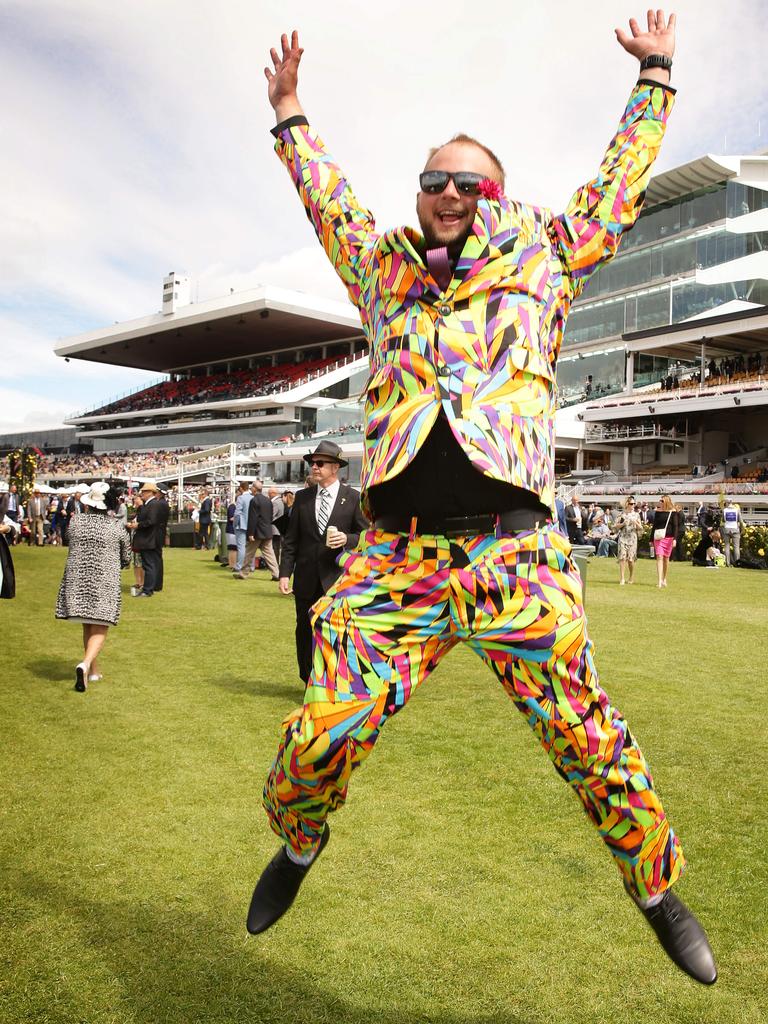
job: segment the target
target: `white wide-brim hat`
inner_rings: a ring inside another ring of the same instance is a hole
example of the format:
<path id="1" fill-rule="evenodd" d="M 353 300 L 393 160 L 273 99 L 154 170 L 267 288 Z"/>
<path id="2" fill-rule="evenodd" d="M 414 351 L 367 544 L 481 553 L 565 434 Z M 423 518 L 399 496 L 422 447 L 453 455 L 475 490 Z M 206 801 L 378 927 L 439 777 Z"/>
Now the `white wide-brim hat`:
<path id="1" fill-rule="evenodd" d="M 97 482 L 92 484 L 90 490 L 80 498 L 81 504 L 100 510 L 106 510 L 106 506 L 104 498 L 109 489 L 110 485 L 105 482 Z"/>

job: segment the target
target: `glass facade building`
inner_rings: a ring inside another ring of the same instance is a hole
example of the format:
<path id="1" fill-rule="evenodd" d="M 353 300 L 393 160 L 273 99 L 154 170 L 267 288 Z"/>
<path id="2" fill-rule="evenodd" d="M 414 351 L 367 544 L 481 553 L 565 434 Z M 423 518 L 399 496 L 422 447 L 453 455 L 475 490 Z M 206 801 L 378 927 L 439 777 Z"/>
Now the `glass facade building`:
<path id="1" fill-rule="evenodd" d="M 728 158 L 720 180 L 713 180 L 712 163 L 707 157 L 689 166 L 695 172 L 699 163 L 707 170 L 699 176 L 710 179 L 695 191 L 686 191 L 682 185 L 686 168 L 668 172 L 659 179 L 673 183 L 666 191 L 679 193 L 661 201 L 653 202 L 653 179 L 645 208 L 633 229 L 624 236 L 617 257 L 595 274 L 572 309 L 565 334 L 558 370 L 561 405 L 623 389 L 625 376 L 622 334 L 664 327 L 709 313 L 735 300 L 756 306 L 768 304 L 768 255 L 764 263 L 759 255 L 768 251 L 768 156 Z M 643 356 L 635 363 L 637 385 L 659 378 L 667 369 L 666 361 Z"/>

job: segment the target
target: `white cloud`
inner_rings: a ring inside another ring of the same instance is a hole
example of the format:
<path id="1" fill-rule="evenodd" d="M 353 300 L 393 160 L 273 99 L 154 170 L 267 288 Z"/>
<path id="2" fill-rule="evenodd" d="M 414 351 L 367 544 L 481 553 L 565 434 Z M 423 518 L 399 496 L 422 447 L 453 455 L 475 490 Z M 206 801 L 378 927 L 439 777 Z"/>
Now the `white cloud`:
<path id="1" fill-rule="evenodd" d="M 263 285 L 272 285 L 340 301 L 347 298 L 346 290 L 333 270 L 319 244 L 315 244 L 298 249 L 275 260 L 265 260 L 249 270 L 236 270 L 219 264 L 206 268 L 197 277 L 201 298 L 211 298 L 227 294 L 232 290 L 236 292 Z"/>
<path id="2" fill-rule="evenodd" d="M 6 97 L 0 211 L 5 240 L 0 255 L 0 309 L 0 374 L 23 379 L 30 396 L 36 391 L 30 373 L 48 374 L 57 336 L 147 314 L 159 308 L 162 275 L 171 269 L 191 272 L 200 299 L 263 281 L 340 298 L 344 294 L 325 263 L 286 175 L 271 151 L 271 122 L 262 67 L 286 23 L 281 7 L 261 0 L 214 5 L 138 0 L 120 6 L 95 0 L 7 0 L 0 10 L 0 88 Z M 489 142 L 507 166 L 510 194 L 557 207 L 596 167 L 634 78 L 634 64 L 613 39 L 613 27 L 644 10 L 635 3 L 597 0 L 587 8 L 562 0 L 527 7 L 490 0 L 469 15 L 466 4 L 448 0 L 438 7 L 392 0 L 383 20 L 379 6 L 340 1 L 293 12 L 305 48 L 300 93 L 310 116 L 382 227 L 413 219 L 416 177 L 428 146 L 464 129 Z M 761 0 L 735 0 L 726 11 L 714 0 L 679 0 L 679 44 L 673 77 L 680 95 L 658 167 L 668 167 L 719 148 L 727 132 L 730 149 L 757 142 L 757 117 L 768 123 L 764 92 L 765 25 Z M 38 318 L 19 312 L 40 305 L 63 314 L 40 331 Z M 107 398 L 117 379 L 98 366 Z M 27 354 L 22 368 L 15 364 L 21 339 Z"/>
<path id="3" fill-rule="evenodd" d="M 113 396 L 138 387 L 158 376 L 143 372 L 79 361 L 66 362 L 54 355 L 50 337 L 43 332 L 30 328 L 17 318 L 0 314 L 0 338 L 4 339 L 4 358 L 0 360 L 0 430 L 2 434 L 41 428 L 63 426 L 63 419 L 74 412 L 97 405 Z"/>
<path id="4" fill-rule="evenodd" d="M 48 399 L 29 391 L 12 388 L 0 387 L 0 433 L 11 433 L 44 428 L 61 426 L 63 418 L 72 412 L 72 405 L 59 399 Z"/>

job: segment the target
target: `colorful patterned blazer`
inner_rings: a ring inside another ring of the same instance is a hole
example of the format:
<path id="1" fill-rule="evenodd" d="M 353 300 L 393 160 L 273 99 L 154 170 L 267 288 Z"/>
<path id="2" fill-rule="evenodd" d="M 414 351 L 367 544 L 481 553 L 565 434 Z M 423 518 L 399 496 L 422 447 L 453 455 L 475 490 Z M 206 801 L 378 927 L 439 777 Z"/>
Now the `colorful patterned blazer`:
<path id="1" fill-rule="evenodd" d="M 546 507 L 554 507 L 554 454 L 555 367 L 570 306 L 596 268 L 615 254 L 622 233 L 636 221 L 674 99 L 674 90 L 641 80 L 635 87 L 596 178 L 576 192 L 562 215 L 507 199 L 479 199 L 475 220 L 448 288 L 443 292 L 426 267 L 422 234 L 408 227 L 377 233 L 372 215 L 359 203 L 341 171 L 304 118 L 293 118 L 275 130 L 277 153 L 289 171 L 320 241 L 358 309 L 370 346 L 371 371 L 365 401 L 365 441 L 362 480 L 363 502 L 368 489 L 399 474 L 414 457 L 442 408 L 463 451 L 477 469 L 491 477 L 532 491 Z"/>

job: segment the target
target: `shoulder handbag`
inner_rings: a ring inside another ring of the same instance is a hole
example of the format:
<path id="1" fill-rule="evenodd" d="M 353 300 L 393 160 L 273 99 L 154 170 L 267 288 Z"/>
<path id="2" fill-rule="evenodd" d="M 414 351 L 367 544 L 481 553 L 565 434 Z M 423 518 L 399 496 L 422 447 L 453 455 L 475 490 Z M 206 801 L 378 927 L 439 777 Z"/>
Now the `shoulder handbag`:
<path id="1" fill-rule="evenodd" d="M 666 531 L 668 527 L 669 523 L 671 519 L 672 512 L 670 511 L 668 515 L 667 521 L 664 528 L 654 530 L 653 537 L 654 542 L 663 540 L 666 536 Z"/>

